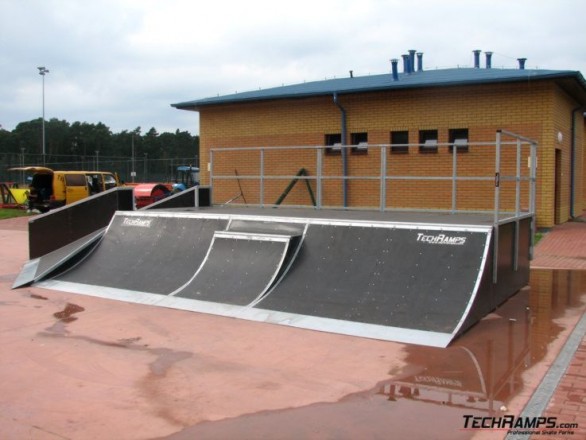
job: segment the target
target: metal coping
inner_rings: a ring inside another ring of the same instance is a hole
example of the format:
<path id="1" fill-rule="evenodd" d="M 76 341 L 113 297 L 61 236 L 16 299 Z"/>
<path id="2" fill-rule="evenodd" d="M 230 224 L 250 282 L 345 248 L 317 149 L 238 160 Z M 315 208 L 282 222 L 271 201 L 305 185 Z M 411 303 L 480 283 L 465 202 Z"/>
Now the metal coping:
<path id="1" fill-rule="evenodd" d="M 225 231 L 216 231 L 214 234 L 214 238 L 220 238 L 240 240 L 266 241 L 281 242 L 289 242 L 292 236 L 288 235 L 281 235 L 275 234 L 257 233 L 239 232 Z"/>
<path id="2" fill-rule="evenodd" d="M 486 236 L 486 240 L 484 245 L 484 249 L 482 259 L 480 266 L 478 270 L 476 281 L 470 299 L 460 320 L 454 329 L 453 334 L 454 335 L 458 334 L 462 326 L 467 318 L 469 314 L 470 310 L 475 302 L 480 286 L 482 279 L 484 273 L 489 251 L 492 234 L 489 232 Z"/>
<path id="3" fill-rule="evenodd" d="M 353 219 L 344 220 L 328 218 L 318 218 L 253 215 L 239 214 L 202 213 L 200 212 L 167 212 L 121 211 L 115 213 L 115 216 L 152 217 L 187 218 L 215 219 L 224 220 L 242 220 L 262 222 L 324 225 L 362 227 L 404 229 L 417 229 L 451 231 L 488 232 L 492 230 L 493 225 L 478 225 L 462 223 L 452 224 L 424 222 L 357 220 Z"/>
<path id="4" fill-rule="evenodd" d="M 454 336 L 450 333 L 442 333 L 348 321 L 260 309 L 247 306 L 239 306 L 210 302 L 178 297 L 106 287 L 52 280 L 37 282 L 36 287 L 129 302 L 211 314 L 219 316 L 244 319 L 251 321 L 271 323 L 306 329 L 394 342 L 417 344 L 442 348 L 447 347 Z"/>

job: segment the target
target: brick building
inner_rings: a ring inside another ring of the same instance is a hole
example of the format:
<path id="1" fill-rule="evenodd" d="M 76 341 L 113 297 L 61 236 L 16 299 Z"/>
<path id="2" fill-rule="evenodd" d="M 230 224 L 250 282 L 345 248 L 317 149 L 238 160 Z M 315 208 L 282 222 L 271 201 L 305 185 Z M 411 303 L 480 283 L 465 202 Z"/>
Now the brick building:
<path id="1" fill-rule="evenodd" d="M 538 143 L 536 206 L 538 227 L 550 227 L 579 215 L 586 209 L 585 135 L 586 82 L 579 71 L 527 70 L 521 58 L 517 69 L 497 69 L 490 66 L 490 52 L 486 56 L 486 65 L 481 67 L 479 51 L 475 51 L 475 67 L 424 71 L 421 54 L 410 53 L 403 56 L 403 71 L 398 73 L 398 60 L 393 60 L 391 72 L 386 74 L 343 78 L 312 82 L 178 103 L 173 107 L 200 112 L 200 162 L 203 184 L 209 184 L 212 169 L 214 203 L 223 203 L 241 194 L 236 203 L 272 205 L 297 173 L 306 173 L 308 185 L 296 184 L 284 203 L 295 205 L 310 205 L 316 182 L 311 176 L 325 176 L 322 193 L 324 207 L 375 208 L 382 204 L 385 209 L 457 209 L 475 211 L 492 210 L 495 172 L 495 135 L 499 129 L 517 133 Z M 528 176 L 529 148 L 523 145 L 519 161 L 513 148 L 502 152 L 503 175 L 513 175 L 516 166 L 524 177 Z M 515 200 L 515 178 L 502 183 L 503 205 L 510 208 Z M 318 160 L 314 149 L 267 149 L 260 151 L 253 147 L 324 146 Z M 528 184 L 523 182 L 521 209 L 527 209 Z M 384 191 L 376 178 L 381 172 L 394 177 L 386 181 Z M 449 178 L 457 162 L 457 190 Z M 258 177 L 261 173 L 268 178 L 262 180 L 260 197 Z M 473 176 L 484 176 L 484 180 L 474 180 Z"/>

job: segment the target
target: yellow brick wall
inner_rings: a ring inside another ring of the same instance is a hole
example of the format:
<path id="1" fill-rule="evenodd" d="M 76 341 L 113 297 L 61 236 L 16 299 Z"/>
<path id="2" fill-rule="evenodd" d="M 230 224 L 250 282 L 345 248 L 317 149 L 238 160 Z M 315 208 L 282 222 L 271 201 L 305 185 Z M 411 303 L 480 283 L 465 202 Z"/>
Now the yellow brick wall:
<path id="1" fill-rule="evenodd" d="M 557 192 L 557 199 L 555 200 L 556 222 L 562 223 L 570 219 L 571 201 L 571 175 L 572 159 L 574 163 L 575 180 L 574 185 L 574 215 L 580 215 L 584 208 L 584 188 L 582 179 L 583 173 L 584 138 L 583 133 L 579 128 L 583 122 L 583 113 L 574 111 L 577 105 L 575 101 L 561 90 L 557 90 L 555 95 L 554 108 L 552 120 L 553 126 L 552 132 L 547 134 L 549 138 L 542 143 L 549 141 L 552 147 L 549 151 L 559 150 L 561 155 L 561 168 L 558 172 L 561 178 L 559 179 L 560 187 Z M 553 167 L 548 170 L 550 179 L 554 179 L 555 168 Z M 572 152 L 572 136 L 574 136 L 574 152 Z M 572 126 L 573 122 L 575 127 L 574 133 L 572 133 Z"/>
<path id="2" fill-rule="evenodd" d="M 562 150 L 563 177 L 569 179 L 569 161 L 571 109 L 576 104 L 551 82 L 539 81 L 522 83 L 402 90 L 339 96 L 339 103 L 346 109 L 348 140 L 353 132 L 367 132 L 369 144 L 389 144 L 391 131 L 409 130 L 409 143 L 419 143 L 419 129 L 438 129 L 439 143 L 448 143 L 449 129 L 468 128 L 470 142 L 494 142 L 496 129 L 508 130 L 539 141 L 537 205 L 539 227 L 551 227 L 554 223 L 554 181 L 555 147 Z M 324 145 L 325 134 L 341 133 L 341 115 L 331 96 L 208 106 L 200 108 L 200 144 L 202 183 L 209 184 L 210 148 L 290 146 L 309 146 Z M 260 203 L 258 179 L 248 178 L 259 174 L 259 151 L 217 152 L 214 157 L 214 176 L 241 176 L 240 181 L 214 179 L 214 203 L 223 203 L 239 194 L 241 187 L 247 203 Z M 390 180 L 386 187 L 386 207 L 448 209 L 451 205 L 451 183 L 439 181 Z M 420 154 L 415 147 L 407 154 L 387 154 L 387 174 L 400 176 L 417 175 L 450 176 L 452 156 L 447 147 L 440 147 L 437 154 Z M 265 174 L 294 176 L 302 166 L 315 178 L 316 172 L 316 152 L 312 150 L 289 152 L 267 150 L 264 154 Z M 457 209 L 492 209 L 494 184 L 492 180 L 485 182 L 458 182 Z M 494 176 L 494 153 L 487 148 L 474 147 L 467 153 L 459 154 L 458 175 Z M 380 198 L 380 186 L 377 180 L 351 180 L 348 184 L 348 201 L 350 207 L 378 207 Z M 367 154 L 348 154 L 349 176 L 367 175 L 378 176 L 380 169 L 380 150 L 371 147 Z M 342 185 L 340 180 L 330 179 L 323 182 L 323 206 L 342 205 Z M 264 179 L 264 204 L 272 204 L 290 182 L 289 178 L 280 180 Z M 323 173 L 327 176 L 340 176 L 342 172 L 341 155 L 323 155 Z M 299 181 L 284 203 L 309 205 L 309 193 L 303 181 Z M 569 191 L 567 182 L 562 185 L 559 200 L 559 220 L 566 221 L 569 214 Z M 503 182 L 501 187 L 502 207 L 509 209 L 514 206 L 515 183 Z M 502 160 L 503 174 L 515 174 L 515 152 L 505 147 Z M 527 159 L 529 149 L 524 147 L 521 169 L 524 176 L 528 174 Z M 528 207 L 528 188 L 523 185 L 521 206 Z M 558 131 L 563 132 L 563 142 L 557 143 Z M 311 180 L 310 185 L 315 193 L 315 181 Z M 580 187 L 580 201 L 584 197 Z"/>
<path id="3" fill-rule="evenodd" d="M 577 126 L 576 132 L 577 138 L 576 142 L 577 148 L 577 157 L 576 164 L 577 162 L 576 179 L 576 186 L 581 186 L 580 191 L 582 196 L 578 199 L 580 203 L 576 208 L 575 215 L 580 215 L 586 211 L 586 118 L 584 118 L 582 113 L 577 114 L 578 121 L 576 122 Z M 580 125 L 583 124 L 583 130 L 580 130 Z"/>

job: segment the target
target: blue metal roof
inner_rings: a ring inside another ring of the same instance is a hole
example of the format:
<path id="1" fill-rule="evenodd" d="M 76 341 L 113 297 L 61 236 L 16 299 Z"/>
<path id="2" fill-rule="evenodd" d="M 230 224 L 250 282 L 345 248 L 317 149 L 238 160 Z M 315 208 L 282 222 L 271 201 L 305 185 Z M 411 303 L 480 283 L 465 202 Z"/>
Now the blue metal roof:
<path id="1" fill-rule="evenodd" d="M 586 82 L 579 71 L 550 70 L 510 69 L 482 68 L 454 68 L 446 69 L 417 71 L 412 73 L 399 73 L 398 80 L 393 80 L 392 73 L 355 77 L 351 77 L 310 82 L 212 97 L 172 104 L 177 109 L 196 110 L 203 106 L 264 100 L 298 98 L 324 95 L 343 94 L 434 87 L 487 84 L 493 83 L 526 82 L 541 80 L 557 80 L 563 82 L 562 86 L 572 94 L 579 93 L 578 100 L 586 105 Z"/>

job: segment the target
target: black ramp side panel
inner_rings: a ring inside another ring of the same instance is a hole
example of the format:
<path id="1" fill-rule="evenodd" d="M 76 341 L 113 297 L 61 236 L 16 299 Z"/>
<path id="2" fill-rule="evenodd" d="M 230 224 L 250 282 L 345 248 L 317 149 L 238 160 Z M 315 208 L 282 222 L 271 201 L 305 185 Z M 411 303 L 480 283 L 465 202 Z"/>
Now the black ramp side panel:
<path id="1" fill-rule="evenodd" d="M 190 218 L 177 216 L 139 215 L 127 213 L 117 213 L 99 246 L 78 266 L 58 277 L 57 280 L 69 282 L 162 294 L 167 294 L 186 283 L 202 262 L 215 231 L 226 227 L 227 220 Z"/>
<path id="2" fill-rule="evenodd" d="M 485 251 L 490 234 L 488 230 L 476 231 L 440 231 L 436 229 L 415 229 L 322 225 L 311 224 L 302 248 L 289 273 L 256 307 L 261 309 L 395 327 L 445 333 L 452 333 L 457 327 L 472 299 L 485 261 Z"/>
<path id="3" fill-rule="evenodd" d="M 117 187 L 43 214 L 33 217 L 29 222 L 29 255 L 31 259 L 40 257 L 47 254 L 108 225 L 116 211 L 127 211 L 132 210 L 134 201 L 132 188 Z"/>
<path id="4" fill-rule="evenodd" d="M 262 240 L 216 236 L 213 241 L 207 257 L 202 266 L 190 283 L 174 295 L 181 297 L 235 305 L 248 305 L 268 289 L 276 277 L 283 263 L 287 250 L 290 238 L 277 240 L 266 239 Z"/>
<path id="5" fill-rule="evenodd" d="M 72 264 L 78 261 L 89 252 L 96 243 L 104 234 L 105 228 L 102 228 L 88 235 L 40 257 L 29 261 L 25 265 L 23 269 L 13 284 L 13 288 L 22 287 L 40 279 L 58 270 L 62 270 Z"/>

